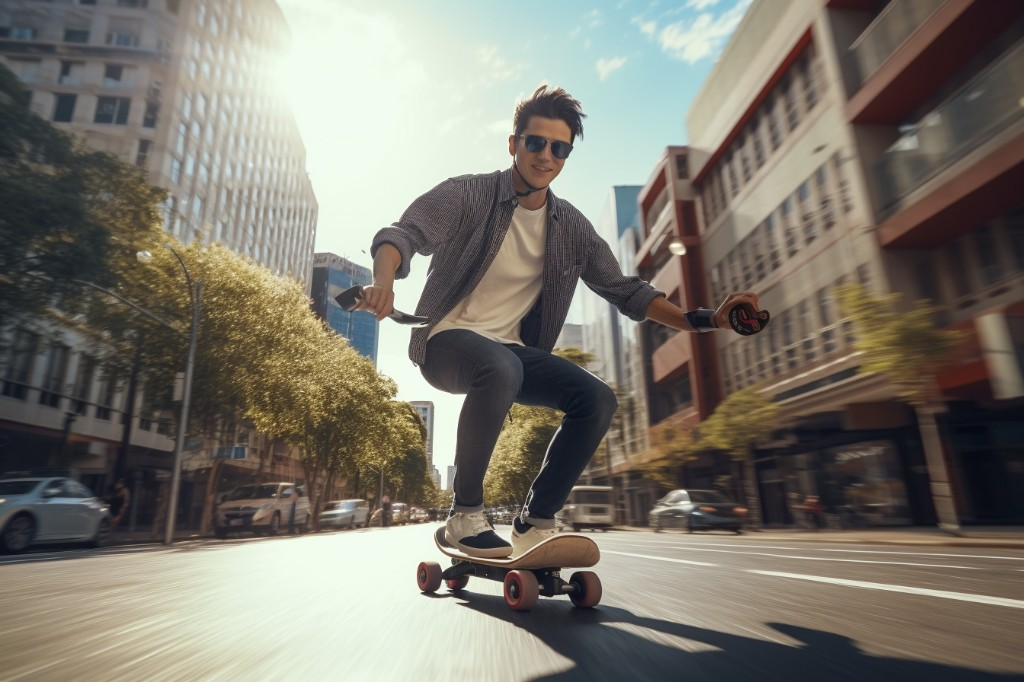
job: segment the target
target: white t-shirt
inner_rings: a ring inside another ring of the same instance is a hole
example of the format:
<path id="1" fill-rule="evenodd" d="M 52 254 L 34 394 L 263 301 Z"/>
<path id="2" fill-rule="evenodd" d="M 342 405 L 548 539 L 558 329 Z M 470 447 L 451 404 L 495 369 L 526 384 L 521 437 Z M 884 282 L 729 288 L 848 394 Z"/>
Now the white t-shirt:
<path id="1" fill-rule="evenodd" d="M 431 330 L 430 336 L 449 329 L 468 329 L 498 342 L 522 345 L 519 323 L 535 303 L 541 291 L 546 232 L 547 205 L 535 210 L 527 210 L 520 205 L 516 207 L 509 229 L 495 258 L 476 288 Z"/>

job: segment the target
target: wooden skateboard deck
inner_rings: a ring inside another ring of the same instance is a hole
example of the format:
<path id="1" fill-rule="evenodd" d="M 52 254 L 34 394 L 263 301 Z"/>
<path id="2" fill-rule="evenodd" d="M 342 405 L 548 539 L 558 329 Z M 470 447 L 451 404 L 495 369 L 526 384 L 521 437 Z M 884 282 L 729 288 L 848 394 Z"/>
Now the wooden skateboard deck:
<path id="1" fill-rule="evenodd" d="M 562 567 L 591 567 L 600 561 L 600 550 L 592 539 L 576 534 L 558 534 L 538 544 L 519 557 L 497 559 L 473 557 L 465 554 L 448 543 L 444 537 L 445 529 L 443 525 L 435 532 L 434 539 L 439 550 L 450 558 L 452 565 L 444 571 L 437 562 L 421 562 L 417 568 L 417 585 L 423 593 L 435 593 L 443 580 L 453 592 L 461 591 L 468 583 L 470 575 L 502 582 L 505 602 L 513 610 L 529 610 L 540 596 L 568 595 L 575 606 L 585 608 L 597 606 L 602 595 L 600 579 L 592 571 L 577 571 L 566 581 L 561 576 Z"/>
<path id="2" fill-rule="evenodd" d="M 533 569 L 557 567 L 561 568 L 572 567 L 592 567 L 600 561 L 600 552 L 596 543 L 590 538 L 575 534 L 558 534 L 541 542 L 520 556 L 500 559 L 475 557 L 466 554 L 448 543 L 445 538 L 445 529 L 443 525 L 435 533 L 434 537 L 436 545 L 443 553 L 452 558 L 490 566 L 512 568 Z"/>

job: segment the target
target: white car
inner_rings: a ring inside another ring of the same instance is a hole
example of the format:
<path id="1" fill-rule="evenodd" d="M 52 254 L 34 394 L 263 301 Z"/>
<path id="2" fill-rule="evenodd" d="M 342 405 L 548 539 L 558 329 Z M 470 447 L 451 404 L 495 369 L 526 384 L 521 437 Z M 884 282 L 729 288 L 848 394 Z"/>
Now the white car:
<path id="1" fill-rule="evenodd" d="M 224 500 L 218 505 L 214 518 L 214 534 L 222 539 L 232 532 L 253 532 L 257 534 L 277 535 L 282 529 L 287 530 L 291 527 L 303 533 L 308 530 L 310 504 L 303 488 L 292 482 L 271 482 L 239 486 L 226 493 Z"/>
<path id="2" fill-rule="evenodd" d="M 110 516 L 108 506 L 87 487 L 73 479 L 61 477 L 27 477 L 0 480 L 0 550 L 13 553 L 22 551 L 32 545 L 54 543 L 84 542 L 93 547 L 103 545 L 109 533 Z"/>

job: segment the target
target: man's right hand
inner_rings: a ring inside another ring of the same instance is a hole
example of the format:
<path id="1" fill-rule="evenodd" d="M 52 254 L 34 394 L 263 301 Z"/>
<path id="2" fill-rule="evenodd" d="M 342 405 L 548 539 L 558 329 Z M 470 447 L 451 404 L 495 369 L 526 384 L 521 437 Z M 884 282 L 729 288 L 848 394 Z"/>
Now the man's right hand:
<path id="1" fill-rule="evenodd" d="M 378 321 L 382 320 L 394 311 L 394 292 L 390 287 L 386 287 L 375 285 L 363 286 L 363 295 L 355 309 L 367 311 L 373 313 Z"/>

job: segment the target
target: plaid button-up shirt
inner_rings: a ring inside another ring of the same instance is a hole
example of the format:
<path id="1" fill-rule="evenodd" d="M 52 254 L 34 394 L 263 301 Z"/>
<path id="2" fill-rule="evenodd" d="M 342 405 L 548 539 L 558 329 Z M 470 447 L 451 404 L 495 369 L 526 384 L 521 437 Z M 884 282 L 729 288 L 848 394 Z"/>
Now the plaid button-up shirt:
<path id="1" fill-rule="evenodd" d="M 432 325 L 412 331 L 408 357 L 416 364 L 423 364 L 430 327 L 442 319 L 477 286 L 502 244 L 518 203 L 510 169 L 486 174 L 468 175 L 447 179 L 415 200 L 397 222 L 380 230 L 373 239 L 371 255 L 384 243 L 391 243 L 402 255 L 396 279 L 408 276 L 412 254 L 432 255 L 425 284 L 415 314 L 431 318 Z M 569 202 L 556 198 L 549 188 L 547 200 L 547 227 L 541 296 L 521 323 L 521 339 L 527 345 L 551 352 L 563 326 L 579 279 L 633 320 L 643 321 L 650 301 L 662 294 L 637 276 L 624 276 L 608 244 L 598 235 L 591 222 Z"/>

